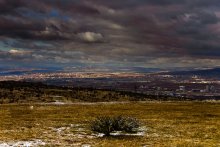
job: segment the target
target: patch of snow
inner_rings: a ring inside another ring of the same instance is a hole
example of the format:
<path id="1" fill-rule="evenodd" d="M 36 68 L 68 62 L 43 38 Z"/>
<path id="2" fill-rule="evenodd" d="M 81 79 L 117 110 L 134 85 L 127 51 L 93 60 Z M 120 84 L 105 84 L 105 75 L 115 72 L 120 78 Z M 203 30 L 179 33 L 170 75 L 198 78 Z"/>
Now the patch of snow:
<path id="1" fill-rule="evenodd" d="M 58 128 L 48 127 L 51 129 L 55 132 L 57 132 L 59 134 L 64 131 L 67 130 L 71 129 L 69 128 L 71 127 L 62 127 Z"/>
<path id="2" fill-rule="evenodd" d="M 10 146 L 6 143 L 0 143 L 0 146 L 3 147 L 7 147 Z"/>
<path id="3" fill-rule="evenodd" d="M 54 103 L 51 103 L 57 105 L 62 105 L 66 104 L 66 103 L 59 101 L 56 100 Z"/>
<path id="4" fill-rule="evenodd" d="M 116 131 L 109 134 L 113 136 L 118 136 L 122 135 L 127 136 L 144 136 L 146 131 L 149 130 L 145 127 L 140 127 L 136 133 L 127 133 L 120 131 Z M 106 136 L 102 133 L 98 133 L 96 134 L 92 134 L 92 136 L 94 136 L 98 138 L 101 137 L 102 137 Z"/>
<path id="5" fill-rule="evenodd" d="M 97 137 L 103 137 L 105 135 L 103 133 L 99 133 L 94 135 Z"/>
<path id="6" fill-rule="evenodd" d="M 84 144 L 80 147 L 91 147 L 91 145 L 89 144 Z"/>
<path id="7" fill-rule="evenodd" d="M 22 141 L 14 142 L 10 141 L 12 142 L 5 142 L 1 143 L 0 141 L 0 147 L 30 147 L 45 146 L 46 144 L 46 143 L 40 140 L 39 140 L 35 139 L 37 140 L 26 141 Z"/>
<path id="8" fill-rule="evenodd" d="M 80 124 L 70 124 L 70 127 L 80 127 L 82 125 Z"/>
<path id="9" fill-rule="evenodd" d="M 130 133 L 124 133 L 120 131 L 118 131 L 116 132 L 110 133 L 110 135 L 114 136 L 118 136 L 122 135 L 127 136 L 143 136 L 146 134 L 144 132 Z"/>

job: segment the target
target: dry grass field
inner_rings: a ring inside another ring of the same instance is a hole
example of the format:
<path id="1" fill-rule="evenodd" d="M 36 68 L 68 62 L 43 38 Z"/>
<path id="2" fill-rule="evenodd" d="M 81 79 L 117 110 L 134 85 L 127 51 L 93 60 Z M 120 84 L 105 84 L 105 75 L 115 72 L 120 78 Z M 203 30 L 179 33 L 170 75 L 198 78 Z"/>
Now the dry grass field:
<path id="1" fill-rule="evenodd" d="M 220 146 L 220 103 L 216 102 L 129 102 L 125 103 L 98 103 L 59 105 L 33 104 L 32 108 L 30 104 L 20 104 L 0 105 L 0 145 L 18 143 L 16 142 L 23 141 L 25 143 L 37 142 L 37 146 L 43 145 L 48 146 L 80 146 L 87 147 L 91 146 L 116 147 L 139 147 L 156 146 L 193 147 L 216 147 Z M 115 116 L 117 115 L 130 116 L 135 117 L 141 121 L 142 131 L 140 134 L 126 135 L 119 135 L 108 137 L 102 137 L 90 131 L 89 126 L 90 122 L 98 116 Z"/>

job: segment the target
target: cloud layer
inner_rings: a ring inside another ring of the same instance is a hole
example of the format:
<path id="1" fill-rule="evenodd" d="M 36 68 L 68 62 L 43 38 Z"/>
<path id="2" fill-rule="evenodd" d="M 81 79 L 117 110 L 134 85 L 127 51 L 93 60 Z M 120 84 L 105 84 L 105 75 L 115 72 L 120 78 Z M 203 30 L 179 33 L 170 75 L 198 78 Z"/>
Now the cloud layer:
<path id="1" fill-rule="evenodd" d="M 91 66 L 126 67 L 167 68 L 184 67 L 211 67 L 220 66 L 220 4 L 218 0 L 128 0 L 124 1 L 114 0 L 109 1 L 105 0 L 40 0 L 36 1 L 20 0 L 0 0 L 0 66 L 6 65 L 11 67 L 18 66 L 36 66 L 59 66 L 63 67 L 86 66 Z"/>

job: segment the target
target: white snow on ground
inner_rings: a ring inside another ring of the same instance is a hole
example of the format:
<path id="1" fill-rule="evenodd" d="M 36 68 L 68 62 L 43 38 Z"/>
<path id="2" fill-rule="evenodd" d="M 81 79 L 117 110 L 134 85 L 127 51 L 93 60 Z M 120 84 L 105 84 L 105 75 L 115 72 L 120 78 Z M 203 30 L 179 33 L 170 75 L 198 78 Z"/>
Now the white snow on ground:
<path id="1" fill-rule="evenodd" d="M 109 133 L 113 136 L 121 136 L 119 135 L 128 136 L 144 136 L 145 132 L 129 133 L 125 133 L 118 131 L 117 132 L 111 133 Z"/>
<path id="2" fill-rule="evenodd" d="M 114 102 L 115 101 L 111 102 L 69 102 L 55 101 L 56 102 L 46 103 L 38 103 L 36 104 L 43 105 L 100 105 L 104 104 L 105 105 L 117 104 L 121 104 L 132 103 L 128 101 L 116 102 L 118 101 Z"/>
<path id="3" fill-rule="evenodd" d="M 67 103 L 60 101 L 56 100 L 56 101 L 51 104 L 59 105 L 63 105 Z"/>
<path id="4" fill-rule="evenodd" d="M 84 144 L 80 147 L 91 147 L 91 145 L 89 144 Z"/>
<path id="5" fill-rule="evenodd" d="M 21 141 L 13 142 L 15 141 L 7 142 L 1 142 L 0 140 L 0 147 L 32 147 L 45 146 L 46 144 L 46 143 L 40 140 L 35 139 L 37 140 L 25 141 Z"/>
<path id="6" fill-rule="evenodd" d="M 97 137 L 103 137 L 105 135 L 103 133 L 100 133 L 96 134 L 91 134 Z"/>
<path id="7" fill-rule="evenodd" d="M 55 128 L 51 127 L 49 128 L 58 134 L 61 135 L 69 136 L 80 139 L 85 138 L 99 138 L 104 137 L 104 134 L 100 133 L 95 133 L 89 134 L 85 132 L 85 128 L 80 124 L 70 124 L 69 126 L 65 127 Z M 119 131 L 117 131 L 110 133 L 112 136 L 122 136 L 120 135 L 129 136 L 144 136 L 146 131 L 147 131 L 147 128 L 145 127 L 140 127 L 136 133 L 127 133 Z M 74 133 L 70 133 L 72 134 L 66 133 L 69 132 L 71 128 L 75 128 L 76 132 Z"/>
<path id="8" fill-rule="evenodd" d="M 146 131 L 147 131 L 147 128 L 145 127 L 140 127 L 136 133 L 124 133 L 119 131 L 117 132 L 111 133 L 111 135 L 116 136 L 120 135 L 131 136 L 144 136 Z"/>
<path id="9" fill-rule="evenodd" d="M 44 132 L 44 135 L 46 135 L 50 134 L 55 135 L 57 139 L 55 140 L 51 140 L 45 141 L 48 143 L 43 142 L 43 141 L 38 139 L 34 139 L 27 141 L 11 141 L 7 142 L 3 141 L 0 141 L 0 147 L 33 147 L 44 146 L 52 144 L 58 145 L 62 145 L 63 141 L 65 142 L 65 139 L 69 139 L 70 140 L 74 138 L 75 139 L 82 139 L 86 138 L 89 139 L 100 138 L 104 137 L 104 134 L 100 133 L 92 133 L 89 131 L 87 131 L 86 126 L 83 124 L 70 124 L 66 126 L 62 126 L 57 128 L 53 127 L 49 127 L 49 130 Z M 145 134 L 148 129 L 149 128 L 144 127 L 140 127 L 137 133 L 127 133 L 118 131 L 116 132 L 112 132 L 111 135 L 114 136 L 143 136 L 148 134 Z M 75 142 L 71 144 L 75 146 L 87 147 L 91 147 L 91 145 L 89 144 L 84 143 L 84 144 L 81 142 Z"/>
<path id="10" fill-rule="evenodd" d="M 137 130 L 139 131 L 135 133 L 127 133 L 119 131 L 117 131 L 110 133 L 110 135 L 115 136 L 122 136 L 120 135 L 127 136 L 144 136 L 146 131 L 147 131 L 147 128 L 145 127 L 141 127 Z M 104 134 L 103 133 L 99 133 L 97 134 L 93 134 L 91 135 L 99 138 L 100 137 L 104 137 Z"/>
<path id="11" fill-rule="evenodd" d="M 51 129 L 59 134 L 64 131 L 67 130 L 71 129 L 69 128 L 71 127 L 61 127 L 59 128 L 51 128 Z"/>

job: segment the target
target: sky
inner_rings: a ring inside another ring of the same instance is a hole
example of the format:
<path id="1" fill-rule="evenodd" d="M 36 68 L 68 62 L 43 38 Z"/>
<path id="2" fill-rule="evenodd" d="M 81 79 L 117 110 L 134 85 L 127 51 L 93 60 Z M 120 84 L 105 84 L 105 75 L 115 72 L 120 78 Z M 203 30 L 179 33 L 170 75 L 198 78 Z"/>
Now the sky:
<path id="1" fill-rule="evenodd" d="M 106 69 L 147 68 L 169 69 L 186 68 L 210 68 L 220 66 L 220 4 L 219 0 L 30 0 L 0 0 L 0 68 L 61 68 L 65 70 L 77 68 Z"/>

